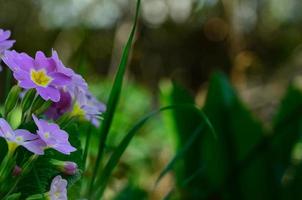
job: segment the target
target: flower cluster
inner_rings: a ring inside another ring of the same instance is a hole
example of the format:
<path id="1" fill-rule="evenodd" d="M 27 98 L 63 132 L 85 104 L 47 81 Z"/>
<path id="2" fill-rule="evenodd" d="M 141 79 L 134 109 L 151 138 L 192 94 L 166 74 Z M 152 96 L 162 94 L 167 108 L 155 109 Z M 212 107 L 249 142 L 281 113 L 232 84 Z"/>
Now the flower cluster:
<path id="1" fill-rule="evenodd" d="M 0 137 L 6 141 L 8 148 L 7 153 L 4 158 L 0 163 L 0 183 L 10 179 L 24 176 L 24 174 L 29 173 L 31 163 L 40 156 L 44 156 L 47 149 L 51 149 L 66 155 L 69 155 L 77 150 L 69 141 L 69 133 L 60 128 L 68 123 L 65 122 L 75 118 L 87 120 L 95 126 L 99 126 L 102 113 L 106 110 L 105 105 L 97 100 L 88 89 L 88 85 L 82 76 L 76 73 L 71 69 L 64 66 L 56 51 L 52 50 L 52 55 L 48 58 L 43 52 L 39 51 L 32 57 L 23 52 L 21 53 L 14 50 L 7 50 L 13 46 L 15 41 L 7 39 L 10 37 L 10 31 L 4 31 L 0 28 L 0 57 L 4 63 L 12 72 L 14 78 L 18 84 L 12 88 L 6 99 L 2 116 L 0 119 Z M 59 199 L 63 200 L 67 199 L 67 181 L 58 175 L 53 179 L 49 192 L 44 193 L 48 199 L 55 200 Z M 62 173 L 68 176 L 72 176 L 80 172 L 78 169 L 78 164 L 72 161 L 62 161 L 52 157 L 47 158 L 52 167 L 56 169 L 58 173 Z M 16 129 L 12 128 L 9 116 L 16 106 L 19 106 L 22 110 L 21 120 Z M 16 151 L 20 146 L 32 153 L 30 157 L 22 155 L 20 156 L 25 159 L 25 163 L 21 163 L 17 162 L 16 155 L 25 151 Z M 12 185 L 0 184 L 0 199 L 3 191 L 11 191 Z M 54 151 L 48 154 L 53 155 Z"/>
<path id="2" fill-rule="evenodd" d="M 88 86 L 85 80 L 79 75 L 75 73 L 72 69 L 65 67 L 59 58 L 57 52 L 53 50 L 51 57 L 46 57 L 44 53 L 39 51 L 36 53 L 35 58 L 33 58 L 24 53 L 19 53 L 15 51 L 5 51 L 3 59 L 4 63 L 12 70 L 15 78 L 18 82 L 19 86 L 27 90 L 30 89 L 35 89 L 40 96 L 45 100 L 50 100 L 54 103 L 45 114 L 52 119 L 57 119 L 65 113 L 70 111 L 74 116 L 83 117 L 87 120 L 91 121 L 95 126 L 99 126 L 100 116 L 105 110 L 105 105 L 98 101 L 91 94 L 88 89 Z"/>

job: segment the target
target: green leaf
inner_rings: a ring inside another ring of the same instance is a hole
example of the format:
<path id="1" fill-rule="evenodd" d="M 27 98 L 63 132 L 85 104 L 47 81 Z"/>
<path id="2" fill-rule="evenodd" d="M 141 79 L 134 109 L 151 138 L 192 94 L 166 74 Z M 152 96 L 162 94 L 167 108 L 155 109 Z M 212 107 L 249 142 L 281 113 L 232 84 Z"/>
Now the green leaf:
<path id="1" fill-rule="evenodd" d="M 288 89 L 286 94 L 281 103 L 280 107 L 274 120 L 273 131 L 273 140 L 271 145 L 272 159 L 274 163 L 276 176 L 276 180 L 278 181 L 278 196 L 282 196 L 282 199 L 302 199 L 302 193 L 300 188 L 302 181 L 301 182 L 302 168 L 302 164 L 300 160 L 301 145 L 302 127 L 302 92 L 297 88 L 291 85 Z"/>
<path id="2" fill-rule="evenodd" d="M 137 23 L 139 12 L 140 4 L 140 0 L 137 0 L 136 11 L 134 22 L 131 32 L 123 52 L 120 64 L 119 63 L 118 71 L 116 75 L 114 83 L 110 93 L 108 102 L 107 103 L 107 109 L 104 115 L 104 120 L 101 124 L 99 134 L 100 132 L 99 147 L 97 157 L 93 172 L 92 178 L 89 189 L 89 194 L 91 194 L 93 190 L 94 182 L 99 170 L 102 157 L 106 143 L 107 136 L 108 136 L 115 112 L 119 99 L 122 87 L 124 75 L 125 73 L 128 61 L 129 55 L 133 41 L 137 25 Z"/>
<path id="3" fill-rule="evenodd" d="M 141 200 L 148 199 L 147 197 L 147 193 L 141 189 L 129 183 L 114 199 L 115 200 L 130 200 L 128 199 L 135 200 Z"/>
<path id="4" fill-rule="evenodd" d="M 183 182 L 192 175 L 192 173 L 204 167 L 201 158 L 201 150 L 200 150 L 202 139 L 208 131 L 196 132 L 201 126 L 206 127 L 207 123 L 199 114 L 201 110 L 198 109 L 194 110 L 173 110 L 169 116 L 172 120 L 169 127 L 172 130 L 176 137 L 176 155 L 161 173 L 158 182 L 172 168 L 174 169 L 178 188 L 184 187 L 181 193 L 182 198 L 187 199 L 198 199 L 203 191 L 199 188 L 204 188 L 203 174 L 199 174 L 187 185 L 183 186 Z M 194 100 L 191 94 L 187 90 L 177 83 L 175 81 L 171 84 L 167 82 L 167 83 L 161 85 L 164 101 L 169 104 L 182 104 L 195 105 Z M 216 134 L 212 127 L 210 131 L 214 132 L 214 137 L 212 133 L 209 136 L 215 141 Z"/>
<path id="5" fill-rule="evenodd" d="M 189 134 L 191 135 L 182 148 L 180 148 L 176 154 L 170 161 L 162 171 L 161 171 L 159 176 L 156 181 L 155 186 L 159 185 L 158 184 L 165 175 L 173 169 L 175 164 L 186 155 L 187 151 L 191 148 L 194 143 L 200 135 L 201 134 L 203 129 L 204 129 L 204 125 L 203 123 L 197 127 L 193 134 Z"/>
<path id="6" fill-rule="evenodd" d="M 4 107 L 4 113 L 5 119 L 9 113 L 15 108 L 17 104 L 19 99 L 19 95 L 21 91 L 21 88 L 16 85 L 12 87 L 6 99 Z"/>
<path id="7" fill-rule="evenodd" d="M 294 146 L 297 142 L 302 133 L 301 134 L 300 125 L 302 122 L 302 92 L 298 89 L 292 86 L 290 86 L 284 98 L 281 103 L 280 107 L 274 120 L 273 131 L 275 137 L 272 146 L 273 155 L 275 160 L 282 169 L 283 173 L 287 167 L 291 159 L 291 153 Z"/>
<path id="8" fill-rule="evenodd" d="M 230 197 L 232 199 L 243 199 L 250 200 L 255 199 L 264 200 L 272 199 L 273 191 L 273 180 L 270 168 L 269 158 L 267 154 L 259 151 L 255 157 L 246 161 L 246 157 L 263 141 L 264 136 L 264 132 L 261 124 L 242 103 L 229 83 L 227 79 L 223 74 L 217 73 L 211 79 L 204 109 L 209 118 L 216 130 L 218 140 L 214 140 L 209 134 L 205 134 L 202 140 L 201 148 L 202 154 L 201 158 L 205 165 L 205 179 L 208 185 L 205 188 L 210 196 L 214 196 L 222 198 Z M 244 161 L 246 163 L 238 168 L 239 164 Z"/>

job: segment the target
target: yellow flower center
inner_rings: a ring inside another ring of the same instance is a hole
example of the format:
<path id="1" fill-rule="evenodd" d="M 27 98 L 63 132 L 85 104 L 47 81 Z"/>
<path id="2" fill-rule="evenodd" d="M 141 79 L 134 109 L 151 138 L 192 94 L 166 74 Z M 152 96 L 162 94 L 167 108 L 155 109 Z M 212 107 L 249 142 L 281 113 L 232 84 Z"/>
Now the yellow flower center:
<path id="1" fill-rule="evenodd" d="M 43 69 L 37 71 L 35 70 L 31 70 L 30 74 L 31 78 L 31 79 L 36 85 L 44 87 L 47 87 L 53 79 L 49 76 L 47 74 L 45 70 Z"/>
<path id="2" fill-rule="evenodd" d="M 78 117 L 83 117 L 84 119 L 85 115 L 85 112 L 80 106 L 78 103 L 75 103 L 72 111 L 72 115 Z"/>
<path id="3" fill-rule="evenodd" d="M 13 154 L 16 149 L 18 146 L 18 144 L 14 142 L 8 142 L 8 149 L 9 153 Z"/>
<path id="4" fill-rule="evenodd" d="M 14 139 L 16 139 L 16 141 L 20 143 L 24 141 L 22 136 L 18 136 Z"/>
<path id="5" fill-rule="evenodd" d="M 47 140 L 50 136 L 49 132 L 45 132 L 44 135 L 44 136 Z"/>

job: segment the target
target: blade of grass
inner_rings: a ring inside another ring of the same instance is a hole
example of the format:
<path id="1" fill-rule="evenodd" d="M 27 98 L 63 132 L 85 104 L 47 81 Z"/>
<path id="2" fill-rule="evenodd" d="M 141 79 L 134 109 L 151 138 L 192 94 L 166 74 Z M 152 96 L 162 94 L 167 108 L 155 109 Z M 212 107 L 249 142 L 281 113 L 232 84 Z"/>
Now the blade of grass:
<path id="1" fill-rule="evenodd" d="M 91 141 L 92 129 L 92 124 L 88 123 L 87 131 L 85 132 L 87 133 L 86 137 L 84 150 L 83 155 L 84 167 L 84 171 L 86 170 L 87 158 L 89 149 L 90 139 Z"/>
<path id="2" fill-rule="evenodd" d="M 95 165 L 93 170 L 92 177 L 89 187 L 89 191 L 88 195 L 92 194 L 94 182 L 99 170 L 102 157 L 106 142 L 107 137 L 110 130 L 110 129 L 115 112 L 119 99 L 121 91 L 124 76 L 126 68 L 128 62 L 129 54 L 133 41 L 137 25 L 138 18 L 140 5 L 140 0 L 137 0 L 136 11 L 135 15 L 134 22 L 131 32 L 125 47 L 123 51 L 122 57 L 118 69 L 112 89 L 110 93 L 106 112 L 104 116 L 104 120 L 101 125 L 100 128 L 100 132 L 99 130 L 100 136 L 99 147 L 98 151 Z"/>
<path id="3" fill-rule="evenodd" d="M 96 180 L 96 184 L 94 184 L 98 187 L 94 188 L 93 200 L 94 199 L 99 199 L 101 198 L 103 194 L 109 179 L 113 170 L 118 163 L 119 160 L 131 141 L 139 129 L 150 119 L 156 115 L 162 112 L 167 110 L 180 109 L 190 109 L 197 110 L 214 135 L 216 135 L 214 130 L 211 124 L 206 116 L 203 112 L 193 105 L 189 104 L 185 104 L 181 105 L 174 105 L 163 107 L 157 110 L 152 112 L 144 117 L 135 124 L 126 135 L 113 153 L 109 160 L 105 166 L 101 176 Z"/>

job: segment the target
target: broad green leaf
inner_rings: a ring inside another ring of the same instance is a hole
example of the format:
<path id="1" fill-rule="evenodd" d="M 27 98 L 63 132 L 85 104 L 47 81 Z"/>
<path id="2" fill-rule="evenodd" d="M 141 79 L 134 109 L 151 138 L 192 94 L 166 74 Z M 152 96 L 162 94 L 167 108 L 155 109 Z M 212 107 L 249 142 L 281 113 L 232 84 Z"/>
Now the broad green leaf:
<path id="1" fill-rule="evenodd" d="M 203 136 L 206 132 L 214 141 L 215 139 L 214 134 L 210 134 L 206 130 L 200 130 L 201 127 L 205 129 L 207 127 L 203 118 L 200 114 L 201 110 L 197 109 L 195 110 L 173 110 L 168 117 L 172 119 L 171 127 L 169 129 L 173 131 L 177 139 L 176 140 L 177 152 L 175 156 L 161 173 L 158 179 L 158 181 L 173 168 L 177 179 L 177 184 L 180 189 L 183 184 L 184 180 L 191 176 L 193 172 L 198 170 L 204 166 L 201 159 L 201 153 L 200 149 Z M 169 104 L 183 104 L 194 105 L 194 100 L 187 90 L 174 82 L 173 84 L 168 84 L 162 85 L 163 101 Z M 204 188 L 202 174 L 198 174 L 191 182 L 183 187 L 182 198 L 189 199 L 199 198 L 203 191 L 199 188 Z"/>
<path id="2" fill-rule="evenodd" d="M 285 96 L 281 103 L 280 107 L 274 120 L 274 124 L 273 131 L 271 148 L 272 154 L 272 159 L 274 163 L 274 171 L 276 175 L 276 180 L 279 186 L 278 191 L 278 195 L 287 200 L 290 199 L 302 199 L 302 193 L 300 188 L 302 181 L 301 182 L 302 168 L 302 164 L 300 160 L 301 145 L 302 127 L 302 91 L 290 85 Z"/>
<path id="3" fill-rule="evenodd" d="M 279 167 L 281 167 L 283 172 L 288 166 L 291 159 L 291 153 L 295 144 L 299 141 L 298 140 L 302 133 L 298 130 L 302 121 L 302 92 L 298 89 L 292 86 L 290 86 L 284 98 L 281 103 L 280 107 L 274 120 L 273 130 L 274 138 L 272 145 L 272 149 L 274 154 L 274 158 L 278 163 Z"/>
<path id="4" fill-rule="evenodd" d="M 238 169 L 238 164 L 245 160 L 249 153 L 263 141 L 264 136 L 264 132 L 261 124 L 242 103 L 229 83 L 227 79 L 223 74 L 217 73 L 212 77 L 209 85 L 208 92 L 204 109 L 209 118 L 216 130 L 218 139 L 214 140 L 209 134 L 205 134 L 202 140 L 201 148 L 202 154 L 202 159 L 205 165 L 205 179 L 207 180 L 209 196 L 224 198 L 254 200 L 254 199 L 265 200 L 272 199 L 272 179 L 269 162 L 267 154 L 260 151 L 257 156 L 252 159 L 246 160 L 249 162 Z"/>

